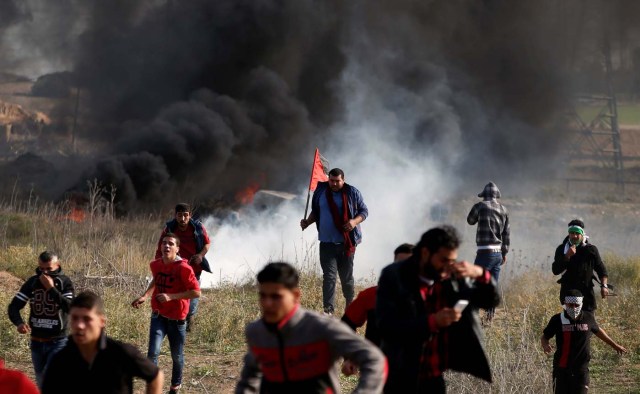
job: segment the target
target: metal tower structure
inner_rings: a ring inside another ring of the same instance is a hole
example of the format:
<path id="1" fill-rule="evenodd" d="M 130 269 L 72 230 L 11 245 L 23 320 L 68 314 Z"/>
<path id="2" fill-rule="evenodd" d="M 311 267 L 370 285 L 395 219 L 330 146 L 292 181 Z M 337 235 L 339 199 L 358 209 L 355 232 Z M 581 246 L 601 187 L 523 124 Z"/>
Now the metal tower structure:
<path id="1" fill-rule="evenodd" d="M 576 97 L 567 116 L 568 120 L 565 125 L 575 132 L 567 151 L 568 165 L 595 163 L 612 174 L 600 179 L 567 178 L 566 182 L 596 182 L 615 183 L 619 190 L 623 191 L 625 182 L 622 146 L 620 136 L 617 102 L 613 80 L 613 68 L 611 56 L 611 43 L 609 30 L 611 25 L 607 17 L 611 13 L 605 12 L 603 21 L 605 25 L 601 53 L 604 65 L 605 95 L 584 95 Z M 595 117 L 588 121 L 584 120 L 585 115 L 580 115 L 575 107 L 579 104 L 585 104 L 600 109 Z M 580 17 L 584 17 L 584 12 Z M 607 7 L 606 3 L 602 6 Z"/>

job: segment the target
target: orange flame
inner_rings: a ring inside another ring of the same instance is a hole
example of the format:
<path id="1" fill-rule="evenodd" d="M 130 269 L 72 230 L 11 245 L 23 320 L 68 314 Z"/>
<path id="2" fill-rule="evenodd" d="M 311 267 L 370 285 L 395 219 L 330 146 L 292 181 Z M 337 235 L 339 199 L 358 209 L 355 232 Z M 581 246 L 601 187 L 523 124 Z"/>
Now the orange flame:
<path id="1" fill-rule="evenodd" d="M 255 194 L 260 188 L 259 184 L 253 183 L 245 188 L 237 192 L 235 196 L 235 200 L 242 205 L 246 205 L 252 203 L 254 198 Z"/>
<path id="2" fill-rule="evenodd" d="M 71 212 L 67 215 L 66 219 L 68 219 L 77 223 L 80 223 L 84 221 L 86 215 L 84 210 L 80 208 L 76 207 L 71 208 Z"/>

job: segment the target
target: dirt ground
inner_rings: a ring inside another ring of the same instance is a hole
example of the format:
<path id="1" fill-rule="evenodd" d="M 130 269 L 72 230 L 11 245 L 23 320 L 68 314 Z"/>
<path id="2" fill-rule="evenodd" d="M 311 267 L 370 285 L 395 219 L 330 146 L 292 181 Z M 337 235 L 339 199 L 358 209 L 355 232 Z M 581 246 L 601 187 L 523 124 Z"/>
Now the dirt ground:
<path id="1" fill-rule="evenodd" d="M 21 279 L 5 271 L 0 271 L 0 291 L 11 293 L 17 292 L 20 288 L 23 282 Z"/>

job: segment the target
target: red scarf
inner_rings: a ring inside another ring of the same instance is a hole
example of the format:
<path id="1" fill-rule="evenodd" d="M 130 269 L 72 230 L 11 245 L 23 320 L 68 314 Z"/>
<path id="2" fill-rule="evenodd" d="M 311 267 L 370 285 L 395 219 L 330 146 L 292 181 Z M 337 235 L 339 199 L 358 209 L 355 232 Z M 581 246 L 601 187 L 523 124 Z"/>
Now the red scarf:
<path id="1" fill-rule="evenodd" d="M 344 230 L 344 225 L 349 221 L 348 212 L 347 192 L 346 194 L 345 190 L 347 186 L 346 183 L 341 190 L 343 211 L 342 218 L 340 216 L 336 202 L 334 201 L 331 188 L 327 186 L 326 192 L 326 196 L 336 229 L 343 234 L 346 256 L 349 257 L 355 255 L 355 246 L 351 240 L 350 232 Z"/>

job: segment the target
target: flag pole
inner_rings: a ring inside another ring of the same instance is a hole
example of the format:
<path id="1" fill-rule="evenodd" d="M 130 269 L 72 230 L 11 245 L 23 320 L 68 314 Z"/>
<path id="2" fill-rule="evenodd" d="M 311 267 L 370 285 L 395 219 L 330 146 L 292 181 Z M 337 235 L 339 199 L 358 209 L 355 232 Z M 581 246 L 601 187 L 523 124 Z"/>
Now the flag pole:
<path id="1" fill-rule="evenodd" d="M 310 198 L 311 188 L 311 182 L 313 181 L 313 177 L 316 160 L 318 159 L 319 151 L 319 150 L 316 146 L 314 157 L 314 161 L 313 159 L 310 177 L 310 181 L 308 189 L 308 192 L 306 200 L 304 216 L 302 217 L 306 220 L 307 219 L 308 207 Z"/>
<path id="2" fill-rule="evenodd" d="M 306 202 L 304 216 L 305 221 L 307 218 L 308 207 L 310 198 L 310 190 L 308 190 L 308 192 Z"/>

